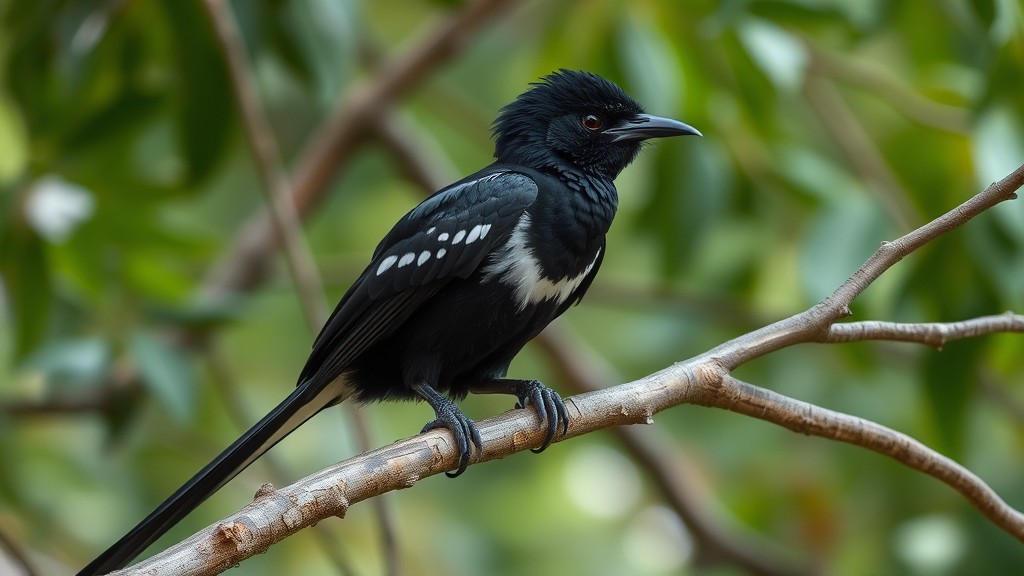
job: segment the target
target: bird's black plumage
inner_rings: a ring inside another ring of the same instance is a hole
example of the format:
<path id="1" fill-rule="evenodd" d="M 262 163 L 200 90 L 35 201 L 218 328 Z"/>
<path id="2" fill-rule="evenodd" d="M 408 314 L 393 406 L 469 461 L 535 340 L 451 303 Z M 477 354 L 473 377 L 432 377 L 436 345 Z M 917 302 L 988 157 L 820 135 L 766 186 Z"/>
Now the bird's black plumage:
<path id="1" fill-rule="evenodd" d="M 585 72 L 563 70 L 546 77 L 504 108 L 494 124 L 496 163 L 435 193 L 404 216 L 378 245 L 367 268 L 344 295 L 317 338 L 294 392 L 112 547 L 79 572 L 79 576 L 101 574 L 123 566 L 270 447 L 322 409 L 353 396 L 357 401 L 424 399 L 434 408 L 436 419 L 423 427 L 451 429 L 460 455 L 456 476 L 467 468 L 473 449 L 483 448 L 476 426 L 453 403 L 471 392 L 515 394 L 521 406 L 535 406 L 547 430 L 543 450 L 569 422 L 565 406 L 558 394 L 534 380 L 505 380 L 510 362 L 526 343 L 585 294 L 598 270 L 605 251 L 605 235 L 616 212 L 617 194 L 612 180 L 638 155 L 643 139 L 700 133 L 682 122 L 646 115 L 641 106 L 610 81 Z"/>

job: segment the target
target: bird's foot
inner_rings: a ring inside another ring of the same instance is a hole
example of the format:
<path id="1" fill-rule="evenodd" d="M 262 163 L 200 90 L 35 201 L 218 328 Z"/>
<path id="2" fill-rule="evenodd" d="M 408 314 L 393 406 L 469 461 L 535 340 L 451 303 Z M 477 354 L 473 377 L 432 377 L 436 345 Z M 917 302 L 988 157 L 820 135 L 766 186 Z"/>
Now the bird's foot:
<path id="1" fill-rule="evenodd" d="M 478 454 L 483 452 L 483 442 L 475 423 L 461 412 L 455 403 L 432 388 L 424 386 L 414 388 L 431 406 L 435 410 L 436 419 L 426 424 L 420 433 L 439 428 L 448 429 L 453 435 L 459 456 L 459 464 L 455 472 L 445 472 L 448 477 L 453 478 L 462 474 L 468 467 L 472 453 L 471 444 L 476 448 Z"/>
<path id="2" fill-rule="evenodd" d="M 562 430 L 562 435 L 566 434 L 568 430 L 569 419 L 566 407 L 563 400 L 557 392 L 536 380 L 526 380 L 514 387 L 514 393 L 518 399 L 517 407 L 522 408 L 532 404 L 536 408 L 541 421 L 547 423 L 547 429 L 545 439 L 540 448 L 530 449 L 535 453 L 540 453 L 548 447 L 555 437 L 560 426 Z"/>

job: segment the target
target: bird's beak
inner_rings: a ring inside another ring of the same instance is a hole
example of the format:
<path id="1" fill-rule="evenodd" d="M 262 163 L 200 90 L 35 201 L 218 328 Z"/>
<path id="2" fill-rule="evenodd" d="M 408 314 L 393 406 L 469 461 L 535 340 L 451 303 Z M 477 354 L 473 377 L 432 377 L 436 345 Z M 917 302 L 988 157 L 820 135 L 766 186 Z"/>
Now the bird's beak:
<path id="1" fill-rule="evenodd" d="M 702 136 L 701 132 L 691 126 L 677 120 L 644 114 L 638 114 L 606 130 L 604 133 L 614 135 L 614 142 L 686 135 L 693 135 Z"/>

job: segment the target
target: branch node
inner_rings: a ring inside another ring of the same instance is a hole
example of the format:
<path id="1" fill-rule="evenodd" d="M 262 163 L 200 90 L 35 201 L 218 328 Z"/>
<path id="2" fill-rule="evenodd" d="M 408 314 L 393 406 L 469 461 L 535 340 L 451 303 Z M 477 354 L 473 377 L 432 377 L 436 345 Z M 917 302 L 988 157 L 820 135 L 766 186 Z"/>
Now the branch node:
<path id="1" fill-rule="evenodd" d="M 216 527 L 215 534 L 217 538 L 217 543 L 230 546 L 237 551 L 240 551 L 244 542 L 252 539 L 252 533 L 248 526 L 241 522 L 233 521 L 232 522 L 221 524 Z"/>
<path id="2" fill-rule="evenodd" d="M 261 485 L 256 492 L 254 496 L 254 500 L 256 500 L 270 496 L 271 496 L 275 493 L 275 489 L 272 483 L 267 482 Z"/>

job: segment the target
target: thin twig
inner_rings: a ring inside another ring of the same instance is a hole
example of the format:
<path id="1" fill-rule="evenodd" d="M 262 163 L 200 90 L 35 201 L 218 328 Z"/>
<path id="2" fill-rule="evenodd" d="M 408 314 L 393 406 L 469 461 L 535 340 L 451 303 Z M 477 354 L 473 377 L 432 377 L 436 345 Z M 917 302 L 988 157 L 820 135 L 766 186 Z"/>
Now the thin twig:
<path id="1" fill-rule="evenodd" d="M 261 178 L 266 204 L 291 277 L 297 291 L 308 324 L 316 329 L 326 320 L 327 310 L 321 281 L 313 258 L 303 235 L 299 218 L 292 200 L 291 187 L 279 153 L 278 146 L 260 100 L 240 33 L 229 3 L 224 0 L 205 0 L 203 4 L 216 32 L 216 36 L 224 54 L 248 143 L 254 158 L 254 163 Z"/>
<path id="2" fill-rule="evenodd" d="M 73 395 L 52 396 L 38 400 L 12 400 L 0 402 L 0 414 L 12 417 L 36 417 L 98 412 L 105 410 L 110 404 L 115 395 L 108 389 L 90 389 L 89 391 Z"/>
<path id="3" fill-rule="evenodd" d="M 970 114 L 968 110 L 934 101 L 920 94 L 902 80 L 891 70 L 877 61 L 853 57 L 824 49 L 805 37 L 804 42 L 810 56 L 810 73 L 830 77 L 864 89 L 866 93 L 875 95 L 910 119 L 925 126 L 957 134 L 967 134 L 970 126 Z"/>
<path id="4" fill-rule="evenodd" d="M 902 323 L 879 321 L 868 321 L 832 324 L 826 336 L 821 342 L 837 343 L 867 340 L 889 340 L 922 343 L 941 350 L 946 342 L 954 340 L 977 337 L 983 335 L 1006 332 L 1024 332 L 1024 315 L 1008 312 L 1000 315 L 980 317 L 958 322 L 934 323 Z"/>
<path id="5" fill-rule="evenodd" d="M 795 432 L 839 441 L 869 449 L 892 458 L 905 465 L 936 478 L 955 489 L 997 526 L 1024 542 L 1024 515 L 1007 504 L 984 481 L 956 462 L 929 448 L 911 437 L 868 420 L 830 410 L 743 382 L 727 374 L 723 374 L 720 388 L 707 395 L 706 401 L 695 402 L 702 405 L 722 408 L 777 424 Z"/>
<path id="6" fill-rule="evenodd" d="M 261 104 L 239 31 L 229 4 L 223 0 L 206 0 L 204 4 L 217 32 L 217 37 L 225 54 L 249 143 L 262 178 L 270 216 L 278 237 L 311 332 L 315 334 L 328 319 L 321 279 L 302 231 L 299 216 L 296 210 L 287 174 L 281 162 L 277 144 Z M 391 576 L 400 575 L 397 531 L 388 498 L 376 500 L 374 507 L 381 532 L 382 556 Z M 369 450 L 374 445 L 366 418 L 350 403 L 346 409 L 348 426 L 355 431 L 361 451 Z M 352 572 L 347 562 L 327 546 L 328 553 L 339 567 L 346 572 Z"/>
<path id="7" fill-rule="evenodd" d="M 364 83 L 350 89 L 318 133 L 314 135 L 296 163 L 292 181 L 294 206 L 300 216 L 308 214 L 325 195 L 334 176 L 349 160 L 368 130 L 394 102 L 407 94 L 440 67 L 459 54 L 468 41 L 482 26 L 513 5 L 518 0 L 477 0 L 449 18 L 433 26 L 407 49 L 381 66 L 379 71 Z M 234 244 L 208 276 L 204 291 L 212 296 L 250 291 L 262 282 L 265 277 L 270 256 L 275 253 L 277 241 L 266 211 L 251 217 L 236 237 Z"/>
<path id="8" fill-rule="evenodd" d="M 908 194 L 886 162 L 883 156 L 836 89 L 828 80 L 809 74 L 803 88 L 809 103 L 816 112 L 827 130 L 849 159 L 854 169 L 868 184 L 875 197 L 886 209 L 895 224 L 904 229 L 912 227 L 923 219 L 910 201 Z"/>
<path id="9" fill-rule="evenodd" d="M 730 370 L 764 354 L 801 342 L 821 342 L 835 322 L 851 314 L 850 307 L 854 299 L 858 296 L 885 271 L 925 244 L 955 229 L 986 210 L 1002 202 L 1016 198 L 1016 192 L 1024 183 L 1024 164 L 1010 174 L 941 216 L 893 241 L 884 242 L 860 268 L 827 298 L 810 309 L 724 343 L 701 355 L 701 358 L 712 358 Z"/>

